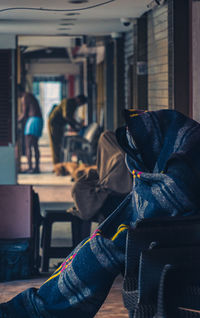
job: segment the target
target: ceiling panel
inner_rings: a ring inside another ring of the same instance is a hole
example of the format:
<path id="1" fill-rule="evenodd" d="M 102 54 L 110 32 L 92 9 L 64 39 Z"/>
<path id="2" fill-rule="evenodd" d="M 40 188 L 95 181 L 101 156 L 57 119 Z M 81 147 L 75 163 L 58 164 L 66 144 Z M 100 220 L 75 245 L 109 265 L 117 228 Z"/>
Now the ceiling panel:
<path id="1" fill-rule="evenodd" d="M 120 18 L 129 18 L 133 19 L 138 17 L 148 10 L 147 6 L 150 1 L 148 0 L 90 0 L 81 2 L 81 0 L 33 0 L 29 1 L 25 0 L 0 0 L 0 33 L 6 33 L 22 35 L 78 35 L 106 35 L 115 32 L 125 32 L 131 28 L 131 24 L 126 27 L 121 23 Z"/>

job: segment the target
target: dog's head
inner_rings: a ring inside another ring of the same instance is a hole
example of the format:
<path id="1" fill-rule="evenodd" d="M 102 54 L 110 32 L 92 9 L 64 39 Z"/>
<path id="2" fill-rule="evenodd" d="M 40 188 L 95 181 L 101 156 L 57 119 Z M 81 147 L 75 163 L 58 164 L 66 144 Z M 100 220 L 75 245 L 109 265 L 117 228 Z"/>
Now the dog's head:
<path id="1" fill-rule="evenodd" d="M 71 176 L 76 169 L 77 169 L 78 165 L 78 163 L 74 162 L 64 162 L 63 165 L 65 167 L 66 173 L 70 174 Z"/>
<path id="2" fill-rule="evenodd" d="M 57 163 L 59 164 L 55 164 L 53 170 L 57 176 L 63 176 L 67 175 L 66 170 L 62 163 Z"/>

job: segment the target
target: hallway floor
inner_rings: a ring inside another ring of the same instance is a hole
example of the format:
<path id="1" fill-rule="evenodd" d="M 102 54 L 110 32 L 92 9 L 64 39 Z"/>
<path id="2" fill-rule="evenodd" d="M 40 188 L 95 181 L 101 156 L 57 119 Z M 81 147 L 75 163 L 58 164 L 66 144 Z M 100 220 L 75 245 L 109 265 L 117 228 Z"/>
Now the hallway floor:
<path id="1" fill-rule="evenodd" d="M 121 277 L 117 277 L 109 294 L 106 300 L 99 311 L 94 318 L 128 318 L 127 310 L 123 307 L 122 300 L 121 291 L 122 279 Z M 42 274 L 41 277 L 35 278 L 35 279 L 15 281 L 0 283 L 0 303 L 7 301 L 13 297 L 20 292 L 28 288 L 33 287 L 37 288 L 50 276 L 46 274 Z"/>
<path id="2" fill-rule="evenodd" d="M 55 176 L 52 172 L 53 165 L 52 165 L 50 149 L 48 145 L 48 137 L 44 136 L 40 141 L 41 165 L 40 163 L 41 174 L 26 174 L 20 173 L 18 176 L 18 184 L 32 184 L 34 189 L 38 194 L 40 199 L 41 209 L 52 207 L 59 207 L 63 206 L 68 202 L 73 203 L 71 195 L 71 190 L 73 183 L 69 176 L 61 177 Z M 58 263 L 62 261 L 62 259 L 51 259 L 50 264 L 50 269 L 49 273 L 41 273 L 38 277 L 25 280 L 12 281 L 0 283 L 0 303 L 2 302 L 7 301 L 25 289 L 32 287 L 39 287 L 50 275 L 56 268 Z M 117 277 L 109 294 L 105 302 L 95 317 L 100 318 L 127 318 L 128 316 L 127 310 L 124 308 L 121 294 L 122 284 L 122 276 Z M 55 223 L 53 227 L 53 240 L 52 245 L 63 245 L 68 243 L 70 239 L 70 229 L 66 227 L 66 224 L 62 223 Z M 26 157 L 22 157 L 21 164 L 21 169 L 23 170 L 27 169 L 27 164 Z M 92 231 L 96 228 L 97 223 L 93 223 L 92 227 Z"/>

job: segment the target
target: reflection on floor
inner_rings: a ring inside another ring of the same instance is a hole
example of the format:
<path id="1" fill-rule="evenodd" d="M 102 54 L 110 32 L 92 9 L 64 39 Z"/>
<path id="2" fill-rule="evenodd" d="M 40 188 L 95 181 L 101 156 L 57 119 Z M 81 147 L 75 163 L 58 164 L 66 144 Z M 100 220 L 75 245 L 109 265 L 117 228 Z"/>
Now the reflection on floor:
<path id="1" fill-rule="evenodd" d="M 41 209 L 52 207 L 60 207 L 67 202 L 73 202 L 71 195 L 71 190 L 73 183 L 69 176 L 63 177 L 55 176 L 52 172 L 53 165 L 52 164 L 50 149 L 48 143 L 48 137 L 44 136 L 40 141 L 41 162 L 40 166 L 41 172 L 40 174 L 24 174 L 22 173 L 18 175 L 18 184 L 32 184 L 34 189 L 39 195 L 41 205 Z M 99 318 L 127 318 L 128 314 L 122 303 L 121 289 L 122 287 L 122 278 L 118 277 L 115 281 L 111 290 L 105 302 L 96 316 Z M 8 300 L 20 292 L 30 287 L 38 287 L 49 277 L 50 273 L 43 273 L 39 277 L 28 280 L 23 280 L 0 283 L 0 303 Z M 52 245 L 63 245 L 70 240 L 70 229 L 63 223 L 55 223 L 53 229 L 53 240 Z M 54 271 L 56 268 L 58 263 L 62 261 L 62 259 L 51 259 L 50 264 L 50 272 Z M 26 157 L 22 157 L 21 164 L 21 169 L 23 170 L 27 169 L 27 162 Z M 96 228 L 97 224 L 93 223 L 92 230 Z"/>

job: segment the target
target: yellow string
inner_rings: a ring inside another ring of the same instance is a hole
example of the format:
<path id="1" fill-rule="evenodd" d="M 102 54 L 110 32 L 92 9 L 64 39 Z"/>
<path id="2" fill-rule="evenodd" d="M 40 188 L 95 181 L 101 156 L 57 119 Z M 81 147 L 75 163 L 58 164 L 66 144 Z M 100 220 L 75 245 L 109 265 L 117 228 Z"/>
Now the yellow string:
<path id="1" fill-rule="evenodd" d="M 128 226 L 124 224 L 121 224 L 118 228 L 117 232 L 115 234 L 111 239 L 113 241 L 117 238 L 120 233 L 125 230 L 128 229 Z"/>

